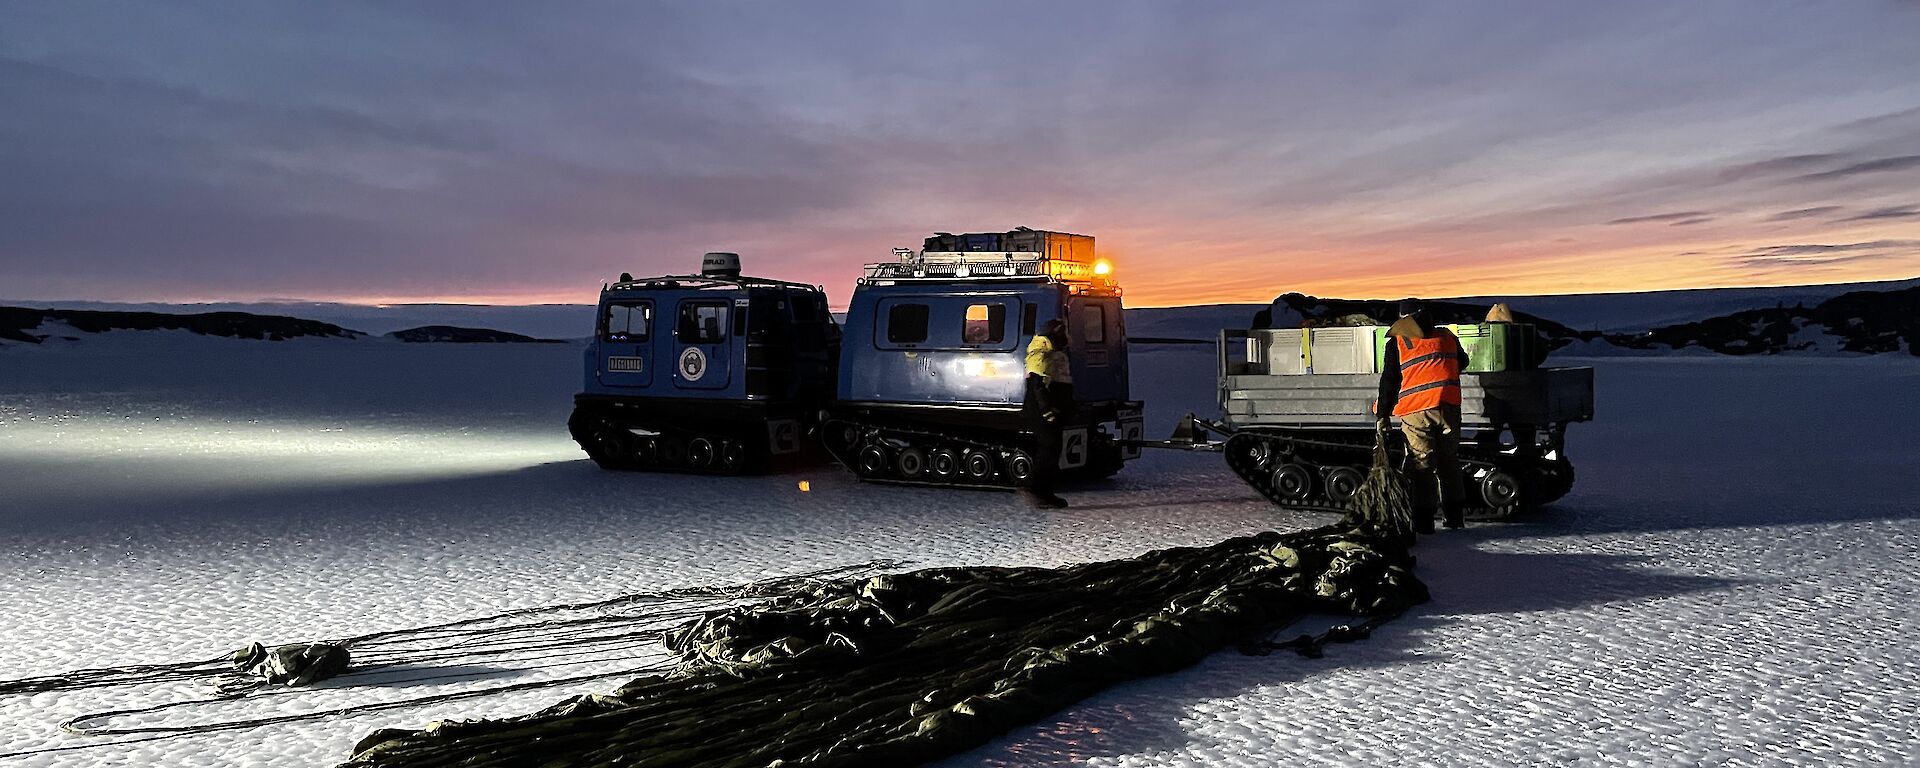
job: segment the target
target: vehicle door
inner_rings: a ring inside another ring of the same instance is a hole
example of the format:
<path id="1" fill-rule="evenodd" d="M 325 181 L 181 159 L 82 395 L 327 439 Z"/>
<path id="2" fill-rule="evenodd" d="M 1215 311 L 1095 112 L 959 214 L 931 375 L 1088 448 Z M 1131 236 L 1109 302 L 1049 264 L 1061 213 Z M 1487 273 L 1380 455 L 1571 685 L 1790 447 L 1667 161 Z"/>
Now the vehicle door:
<path id="1" fill-rule="evenodd" d="M 598 373 L 601 384 L 612 387 L 646 388 L 652 385 L 654 369 L 652 335 L 655 302 L 647 299 L 622 299 L 610 302 L 603 306 L 597 327 Z"/>
<path id="2" fill-rule="evenodd" d="M 675 328 L 671 346 L 674 364 L 673 379 L 675 388 L 686 390 L 714 390 L 726 388 L 731 380 L 733 332 L 732 322 L 735 309 L 730 300 L 723 298 L 681 299 L 677 304 L 674 316 Z"/>
<path id="3" fill-rule="evenodd" d="M 1112 297 L 1093 297 L 1077 296 L 1069 300 L 1067 323 L 1076 399 L 1085 402 L 1120 400 L 1127 397 L 1127 362 L 1124 345 L 1125 339 L 1119 301 Z"/>

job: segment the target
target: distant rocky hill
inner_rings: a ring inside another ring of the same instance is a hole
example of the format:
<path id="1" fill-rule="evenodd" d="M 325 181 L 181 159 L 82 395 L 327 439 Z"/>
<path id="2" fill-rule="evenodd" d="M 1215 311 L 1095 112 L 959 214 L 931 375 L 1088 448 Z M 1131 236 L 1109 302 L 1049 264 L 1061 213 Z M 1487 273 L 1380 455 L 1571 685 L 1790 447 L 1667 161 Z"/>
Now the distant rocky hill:
<path id="1" fill-rule="evenodd" d="M 239 312 L 216 312 L 196 314 L 174 314 L 150 312 L 73 310 L 0 307 L 0 340 L 38 344 L 46 339 L 66 332 L 97 333 L 122 331 L 185 330 L 199 335 L 275 341 L 307 337 L 354 339 L 364 337 L 363 333 L 327 323 L 290 317 L 262 315 Z"/>
<path id="2" fill-rule="evenodd" d="M 1660 327 L 1642 334 L 1616 334 L 1605 337 L 1614 346 L 1643 350 L 1672 350 L 1698 348 L 1729 355 L 1777 354 L 1795 352 L 1900 353 L 1904 341 L 1907 353 L 1920 357 L 1920 287 L 1891 291 L 1856 291 L 1836 297 L 1811 307 L 1799 306 L 1752 309 L 1700 321 Z"/>
<path id="3" fill-rule="evenodd" d="M 321 321 L 379 336 L 406 329 L 435 325 L 496 329 L 538 338 L 577 339 L 591 335 L 595 319 L 595 304 L 561 305 L 384 304 L 376 305 L 286 300 L 280 301 L 204 303 L 136 303 L 69 300 L 63 301 L 18 300 L 0 293 L 0 305 L 38 306 L 77 310 L 151 312 L 186 314 L 217 312 L 239 312 L 257 315 L 301 317 Z"/>
<path id="4" fill-rule="evenodd" d="M 537 338 L 498 330 L 439 325 L 432 325 L 392 332 L 386 335 L 400 341 L 414 343 L 567 343 L 563 340 Z"/>

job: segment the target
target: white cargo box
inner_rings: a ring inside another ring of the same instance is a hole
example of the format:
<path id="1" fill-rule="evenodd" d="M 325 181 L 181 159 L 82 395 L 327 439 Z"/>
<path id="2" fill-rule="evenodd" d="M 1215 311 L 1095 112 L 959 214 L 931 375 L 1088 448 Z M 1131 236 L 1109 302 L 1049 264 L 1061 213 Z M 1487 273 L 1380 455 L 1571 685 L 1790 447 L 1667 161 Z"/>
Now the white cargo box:
<path id="1" fill-rule="evenodd" d="M 1307 329 L 1308 344 L 1306 352 L 1307 372 L 1314 374 L 1350 374 L 1379 373 L 1375 326 L 1339 326 Z"/>
<path id="2" fill-rule="evenodd" d="M 1248 332 L 1246 357 L 1254 369 L 1270 375 L 1343 374 L 1378 373 L 1378 335 L 1374 326 L 1344 326 L 1306 329 L 1259 329 Z"/>
<path id="3" fill-rule="evenodd" d="M 1305 331 L 1301 329 L 1261 329 L 1250 332 L 1247 341 L 1247 360 L 1273 375 L 1298 375 L 1307 373 L 1305 353 Z"/>

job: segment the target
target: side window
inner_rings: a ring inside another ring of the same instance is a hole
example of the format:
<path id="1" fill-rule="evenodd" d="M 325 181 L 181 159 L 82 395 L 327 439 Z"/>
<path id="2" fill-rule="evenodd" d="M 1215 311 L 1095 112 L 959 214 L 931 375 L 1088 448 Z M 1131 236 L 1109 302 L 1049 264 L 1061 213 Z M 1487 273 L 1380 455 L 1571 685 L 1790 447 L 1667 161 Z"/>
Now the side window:
<path id="1" fill-rule="evenodd" d="M 820 303 L 810 294 L 796 292 L 790 295 L 793 317 L 796 322 L 805 323 L 821 322 Z"/>
<path id="2" fill-rule="evenodd" d="M 1006 314 L 1006 305 L 1002 303 L 968 305 L 966 311 L 962 337 L 964 345 L 1000 344 L 1005 338 Z"/>
<path id="3" fill-rule="evenodd" d="M 1100 304 L 1086 304 L 1081 307 L 1079 312 L 1081 324 L 1079 339 L 1084 343 L 1095 344 L 1104 342 L 1106 338 L 1105 327 L 1105 306 Z"/>
<path id="4" fill-rule="evenodd" d="M 602 324 L 602 340 L 612 342 L 643 342 L 649 339 L 652 317 L 652 303 L 647 303 L 607 304 Z"/>
<path id="5" fill-rule="evenodd" d="M 889 342 L 897 344 L 914 344 L 926 342 L 928 335 L 929 306 L 924 304 L 915 304 L 903 303 L 893 305 L 888 311 L 887 338 Z"/>
<path id="6" fill-rule="evenodd" d="M 741 335 L 741 323 L 747 324 L 746 334 L 752 341 L 772 343 L 783 341 L 787 338 L 791 323 L 788 317 L 788 303 L 782 294 L 760 294 L 753 296 L 745 317 L 736 311 L 736 336 Z"/>
<path id="7" fill-rule="evenodd" d="M 1038 305 L 1034 303 L 1029 303 L 1024 306 L 1022 319 L 1021 332 L 1024 336 L 1031 337 L 1037 332 L 1037 315 Z"/>
<path id="8" fill-rule="evenodd" d="M 713 344 L 725 340 L 728 327 L 728 304 L 720 302 L 685 302 L 680 305 L 676 336 L 681 344 Z"/>

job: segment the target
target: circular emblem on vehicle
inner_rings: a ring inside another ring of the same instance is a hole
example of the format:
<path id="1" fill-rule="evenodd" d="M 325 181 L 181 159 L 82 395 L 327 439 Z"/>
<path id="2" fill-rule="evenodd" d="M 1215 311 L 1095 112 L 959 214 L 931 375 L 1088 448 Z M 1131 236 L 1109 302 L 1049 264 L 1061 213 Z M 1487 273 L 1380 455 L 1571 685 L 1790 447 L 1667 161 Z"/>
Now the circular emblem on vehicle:
<path id="1" fill-rule="evenodd" d="M 703 377 L 707 369 L 708 362 L 705 353 L 699 347 L 689 347 L 684 349 L 679 358 L 679 368 L 682 378 L 688 381 L 697 381 Z"/>

